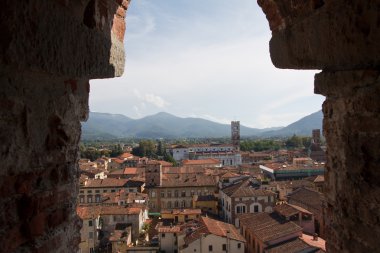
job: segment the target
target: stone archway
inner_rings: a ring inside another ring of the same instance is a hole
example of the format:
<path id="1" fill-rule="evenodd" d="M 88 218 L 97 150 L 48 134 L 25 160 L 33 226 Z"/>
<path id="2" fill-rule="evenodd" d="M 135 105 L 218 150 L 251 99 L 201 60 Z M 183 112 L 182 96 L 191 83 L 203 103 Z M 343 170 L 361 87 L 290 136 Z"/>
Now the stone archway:
<path id="1" fill-rule="evenodd" d="M 6 252 L 73 252 L 78 248 L 80 222 L 75 213 L 75 203 L 77 192 L 77 156 L 80 133 L 80 121 L 87 119 L 88 109 L 89 79 L 112 77 L 121 74 L 124 67 L 123 37 L 125 13 L 129 0 L 42 0 L 18 1 L 4 0 L 0 12 L 0 81 L 0 155 L 2 164 L 0 171 L 1 206 L 0 213 L 2 227 L 0 231 L 2 249 Z M 282 68 L 305 69 L 323 69 L 315 78 L 315 91 L 326 96 L 326 101 L 323 106 L 324 117 L 324 132 L 327 140 L 328 150 L 326 197 L 328 203 L 325 214 L 328 231 L 328 252 L 374 252 L 378 250 L 377 236 L 380 232 L 379 218 L 380 195 L 378 163 L 380 159 L 380 83 L 379 79 L 380 53 L 379 47 L 380 35 L 380 1 L 340 0 L 257 0 L 267 16 L 272 33 L 270 45 L 271 57 L 275 66 Z"/>

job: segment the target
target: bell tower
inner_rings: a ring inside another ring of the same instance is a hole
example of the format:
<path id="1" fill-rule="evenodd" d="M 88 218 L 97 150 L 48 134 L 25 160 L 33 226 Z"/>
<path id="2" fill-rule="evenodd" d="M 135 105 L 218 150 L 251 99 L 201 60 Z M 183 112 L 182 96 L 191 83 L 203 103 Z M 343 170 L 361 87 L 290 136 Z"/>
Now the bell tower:
<path id="1" fill-rule="evenodd" d="M 236 151 L 240 151 L 240 121 L 231 121 L 231 137 L 232 145 L 234 146 L 235 150 Z"/>

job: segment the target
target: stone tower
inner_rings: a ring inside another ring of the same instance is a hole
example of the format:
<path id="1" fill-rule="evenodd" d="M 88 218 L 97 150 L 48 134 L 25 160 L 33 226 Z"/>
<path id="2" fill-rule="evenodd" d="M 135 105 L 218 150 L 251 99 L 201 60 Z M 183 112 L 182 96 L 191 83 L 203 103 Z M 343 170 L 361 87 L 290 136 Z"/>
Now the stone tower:
<path id="1" fill-rule="evenodd" d="M 231 138 L 232 144 L 237 152 L 238 151 L 240 150 L 240 121 L 231 121 Z"/>
<path id="2" fill-rule="evenodd" d="M 316 144 L 320 144 L 321 143 L 320 140 L 320 129 L 313 129 L 312 132 L 312 142 Z"/>
<path id="3" fill-rule="evenodd" d="M 160 163 L 158 162 L 152 161 L 148 163 L 145 168 L 145 177 L 146 187 L 151 187 L 160 186 L 162 183 L 162 167 Z"/>

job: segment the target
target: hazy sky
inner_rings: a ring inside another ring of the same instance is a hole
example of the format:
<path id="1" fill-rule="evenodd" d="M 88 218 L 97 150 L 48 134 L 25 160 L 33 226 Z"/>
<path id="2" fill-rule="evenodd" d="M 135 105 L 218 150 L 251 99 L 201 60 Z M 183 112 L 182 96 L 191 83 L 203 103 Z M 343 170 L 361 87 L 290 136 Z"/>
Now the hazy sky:
<path id="1" fill-rule="evenodd" d="M 274 126 L 284 126 L 302 117 L 321 109 L 324 97 L 313 94 L 313 77 L 316 71 L 277 70 L 271 63 L 269 53 L 269 42 L 271 35 L 267 21 L 255 0 L 239 0 L 237 5 L 228 0 L 212 0 L 202 1 L 180 0 L 132 0 L 127 13 L 127 26 L 125 43 L 126 55 L 126 68 L 123 77 L 114 79 L 91 80 L 90 110 L 97 112 L 119 113 L 133 118 L 137 118 L 163 111 L 182 117 L 199 117 L 227 124 L 232 120 L 240 120 L 243 125 L 259 128 Z"/>

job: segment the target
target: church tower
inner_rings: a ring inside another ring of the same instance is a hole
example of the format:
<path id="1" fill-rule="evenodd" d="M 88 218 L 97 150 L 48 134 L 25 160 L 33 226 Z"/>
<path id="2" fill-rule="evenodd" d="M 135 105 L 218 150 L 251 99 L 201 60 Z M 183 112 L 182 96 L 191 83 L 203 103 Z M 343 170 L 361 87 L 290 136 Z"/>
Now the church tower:
<path id="1" fill-rule="evenodd" d="M 162 182 L 162 166 L 159 162 L 153 161 L 146 163 L 145 172 L 145 181 L 146 187 L 150 187 L 161 186 Z"/>
<path id="2" fill-rule="evenodd" d="M 232 145 L 234 146 L 235 150 L 236 151 L 240 151 L 240 121 L 231 121 L 231 137 Z"/>

